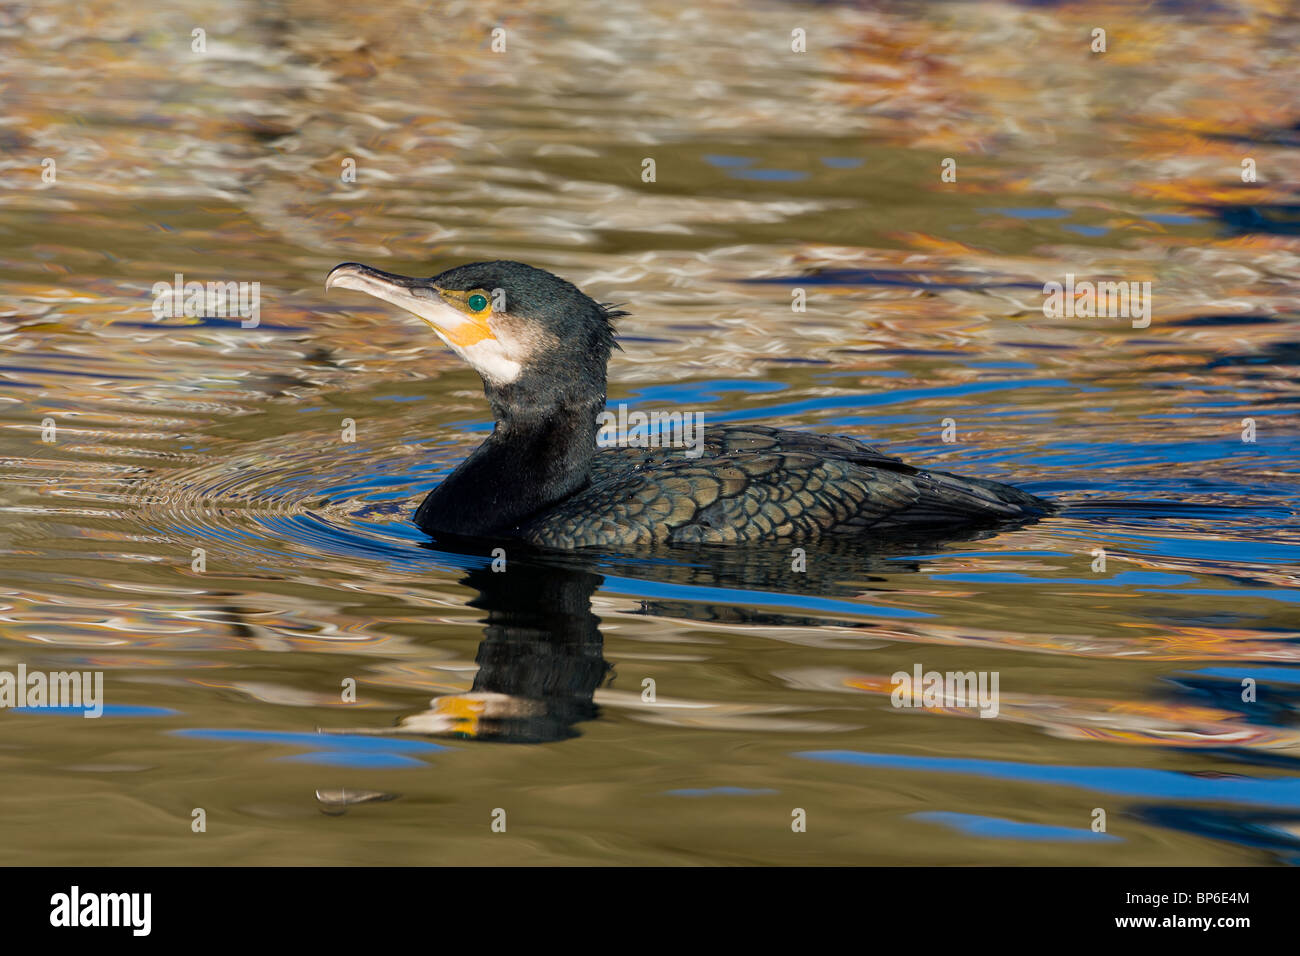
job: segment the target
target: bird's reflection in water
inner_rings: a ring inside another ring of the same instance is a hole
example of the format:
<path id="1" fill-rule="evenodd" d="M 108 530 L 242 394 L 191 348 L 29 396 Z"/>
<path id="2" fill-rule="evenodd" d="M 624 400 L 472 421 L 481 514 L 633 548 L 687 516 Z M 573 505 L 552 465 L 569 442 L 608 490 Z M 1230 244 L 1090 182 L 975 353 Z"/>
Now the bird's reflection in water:
<path id="1" fill-rule="evenodd" d="M 469 605 L 486 611 L 483 640 L 475 657 L 479 669 L 469 692 L 433 698 L 427 710 L 407 716 L 388 732 L 460 737 L 484 741 L 539 743 L 577 736 L 576 725 L 599 716 L 593 694 L 614 672 L 604 657 L 600 620 L 592 611 L 591 597 L 609 575 L 673 586 L 706 589 L 697 598 L 641 600 L 641 614 L 697 621 L 723 621 L 740 625 L 816 626 L 831 623 L 870 630 L 875 625 L 863 619 L 839 621 L 822 614 L 802 614 L 746 605 L 747 591 L 853 600 L 869 597 L 872 590 L 888 590 L 888 575 L 919 572 L 927 555 L 955 541 L 951 535 L 942 541 L 931 538 L 837 541 L 767 547 L 674 549 L 633 556 L 521 552 L 494 570 L 490 564 L 471 571 L 461 582 L 479 591 Z M 997 528 L 963 534 L 961 540 L 969 541 L 993 535 Z"/>
<path id="2" fill-rule="evenodd" d="M 591 610 L 591 597 L 603 579 L 591 571 L 550 567 L 515 561 L 499 572 L 486 568 L 473 571 L 461 582 L 479 590 L 479 597 L 468 603 L 487 612 L 483 637 L 475 659 L 479 667 L 469 697 L 473 713 L 456 717 L 456 730 L 479 739 L 521 742 L 544 742 L 576 735 L 575 724 L 598 715 L 592 695 L 613 670 L 603 656 L 603 641 L 598 618 Z M 454 699 L 442 698 L 444 710 L 455 711 Z"/>
<path id="3" fill-rule="evenodd" d="M 426 711 L 404 717 L 392 732 L 468 738 L 485 741 L 535 743 L 559 740 L 578 735 L 574 725 L 598 715 L 593 693 L 613 671 L 603 656 L 603 642 L 598 617 L 592 612 L 591 597 L 603 579 L 593 571 L 511 560 L 499 571 L 488 566 L 472 570 L 461 582 L 480 592 L 468 605 L 486 611 L 483 639 L 475 656 L 478 670 L 471 689 L 466 693 L 434 697 Z"/>
<path id="4" fill-rule="evenodd" d="M 974 542 L 1020 526 L 1022 522 L 954 532 L 943 536 L 914 534 L 907 536 L 836 538 L 810 542 L 776 542 L 762 546 L 730 547 L 702 546 L 665 549 L 639 556 L 603 554 L 598 565 L 605 577 L 653 582 L 639 608 L 641 614 L 684 620 L 749 625 L 800 627 L 829 625 L 869 629 L 876 625 L 860 616 L 872 612 L 872 594 L 896 591 L 895 576 L 923 571 L 931 556 L 949 549 L 953 544 Z M 551 563 L 577 568 L 597 560 L 581 553 L 551 556 Z M 857 616 L 839 620 L 832 609 L 843 601 L 861 605 Z M 809 597 L 825 599 L 826 605 L 807 615 L 796 611 Z M 783 608 L 781 597 L 795 598 Z"/>

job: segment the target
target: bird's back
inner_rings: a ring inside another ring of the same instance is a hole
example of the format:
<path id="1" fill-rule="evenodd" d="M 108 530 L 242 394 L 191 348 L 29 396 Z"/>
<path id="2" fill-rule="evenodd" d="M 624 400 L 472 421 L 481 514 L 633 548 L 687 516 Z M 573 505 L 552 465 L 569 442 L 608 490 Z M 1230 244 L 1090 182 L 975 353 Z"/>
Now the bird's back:
<path id="1" fill-rule="evenodd" d="M 815 540 L 822 537 L 988 524 L 1043 515 L 1052 508 L 1046 501 L 1001 483 L 918 469 L 848 437 L 785 430 L 757 425 L 734 425 L 706 429 L 701 456 L 689 459 L 680 448 L 610 448 L 599 451 L 592 461 L 590 484 L 522 524 L 521 535 L 534 545 L 564 549 L 701 543 L 728 544 L 784 540 Z"/>

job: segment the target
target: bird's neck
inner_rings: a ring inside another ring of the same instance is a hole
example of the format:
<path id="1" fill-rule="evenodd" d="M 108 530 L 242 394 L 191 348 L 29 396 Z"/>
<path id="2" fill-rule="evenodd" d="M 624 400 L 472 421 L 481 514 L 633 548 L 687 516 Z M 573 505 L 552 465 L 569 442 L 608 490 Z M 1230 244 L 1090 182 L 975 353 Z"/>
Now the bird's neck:
<path id="1" fill-rule="evenodd" d="M 415 515 L 415 523 L 428 534 L 468 537 L 509 537 L 525 519 L 587 485 L 591 460 L 596 451 L 597 417 L 606 402 L 602 394 L 554 399 L 544 404 L 531 404 L 533 397 L 489 394 L 497 420 L 492 435 L 427 496 Z"/>

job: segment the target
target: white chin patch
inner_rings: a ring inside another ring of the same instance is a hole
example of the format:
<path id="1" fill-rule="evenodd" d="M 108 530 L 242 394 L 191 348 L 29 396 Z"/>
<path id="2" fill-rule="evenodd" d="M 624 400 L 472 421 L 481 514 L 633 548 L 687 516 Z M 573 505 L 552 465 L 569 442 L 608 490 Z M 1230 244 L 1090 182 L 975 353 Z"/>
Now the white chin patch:
<path id="1" fill-rule="evenodd" d="M 510 384 L 517 380 L 522 372 L 522 366 L 519 362 L 507 357 L 500 342 L 495 339 L 484 339 L 472 345 L 463 347 L 452 344 L 444 338 L 444 342 L 486 380 L 493 384 L 500 385 Z"/>

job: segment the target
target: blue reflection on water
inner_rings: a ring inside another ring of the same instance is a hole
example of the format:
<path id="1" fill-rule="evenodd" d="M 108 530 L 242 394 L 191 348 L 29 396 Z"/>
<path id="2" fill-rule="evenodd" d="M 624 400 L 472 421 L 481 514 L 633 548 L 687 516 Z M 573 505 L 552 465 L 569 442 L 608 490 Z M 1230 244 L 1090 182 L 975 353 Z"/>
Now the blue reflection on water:
<path id="1" fill-rule="evenodd" d="M 1017 764 L 1013 762 L 956 758 L 920 757 L 841 750 L 799 752 L 794 755 L 802 758 L 857 766 L 963 774 L 999 780 L 1007 780 L 1075 787 L 1123 796 L 1223 802 L 1257 806 L 1300 807 L 1300 777 L 1278 778 L 1259 778 L 1239 776 L 1200 776 L 1170 771 L 1128 767 Z"/>
<path id="2" fill-rule="evenodd" d="M 1300 684 L 1300 668 L 1274 667 L 1230 667 L 1221 666 L 1202 668 L 1191 672 L 1204 677 L 1218 677 L 1233 680 L 1239 680 L 1247 678 L 1262 681 L 1296 684 Z"/>
<path id="3" fill-rule="evenodd" d="M 1108 577 L 1084 578 L 1066 578 L 1028 575 L 1014 572 L 972 572 L 953 574 L 933 574 L 930 579 L 966 583 L 994 582 L 1009 583 L 1029 583 L 1037 581 L 1049 581 L 1054 585 L 1074 584 L 1090 586 L 1101 586 L 1126 587 L 1137 584 L 1159 584 L 1165 586 L 1177 586 L 1196 580 L 1192 576 L 1159 572 L 1146 572 L 1133 571 L 1116 574 Z M 1154 593 L 1151 589 L 1138 589 Z"/>
<path id="4" fill-rule="evenodd" d="M 800 181 L 806 179 L 809 175 L 803 171 L 780 169 L 734 169 L 728 174 L 734 178 L 759 181 L 783 182 Z"/>
<path id="5" fill-rule="evenodd" d="M 996 208 L 979 210 L 985 213 L 992 212 L 1018 219 L 1029 220 L 1069 218 L 1072 214 L 1069 210 L 1046 207 L 1000 207 Z"/>
<path id="6" fill-rule="evenodd" d="M 102 705 L 102 717 L 158 717 L 175 715 L 180 712 L 164 707 L 117 705 Z M 59 706 L 50 707 L 21 707 L 9 708 L 13 713 L 64 716 L 84 717 L 87 712 L 86 707 Z"/>
<path id="7" fill-rule="evenodd" d="M 750 157 L 732 155 L 712 154 L 705 154 L 704 158 L 706 162 L 716 167 L 723 168 L 732 168 L 749 166 L 753 164 L 756 160 Z"/>
<path id="8" fill-rule="evenodd" d="M 451 749 L 425 741 L 382 736 L 305 733 L 214 728 L 192 728 L 172 731 L 173 735 L 207 740 L 236 741 L 270 745 L 286 745 L 307 748 L 312 752 L 275 758 L 284 761 L 372 769 L 427 767 L 426 762 L 409 755 L 430 754 Z"/>
<path id="9" fill-rule="evenodd" d="M 628 578 L 609 575 L 605 579 L 601 592 L 639 597 L 673 599 L 714 604 L 741 604 L 753 608 L 790 608 L 844 614 L 869 614 L 873 616 L 912 619 L 935 617 L 931 613 L 905 608 L 826 598 L 809 595 L 670 583 L 638 578 Z"/>
<path id="10" fill-rule="evenodd" d="M 1122 842 L 1121 838 L 1110 834 L 1095 832 L 1091 830 L 1017 821 L 1000 818 L 945 811 L 917 812 L 909 815 L 913 819 L 945 825 L 971 836 L 1028 841 L 1105 842 Z"/>

